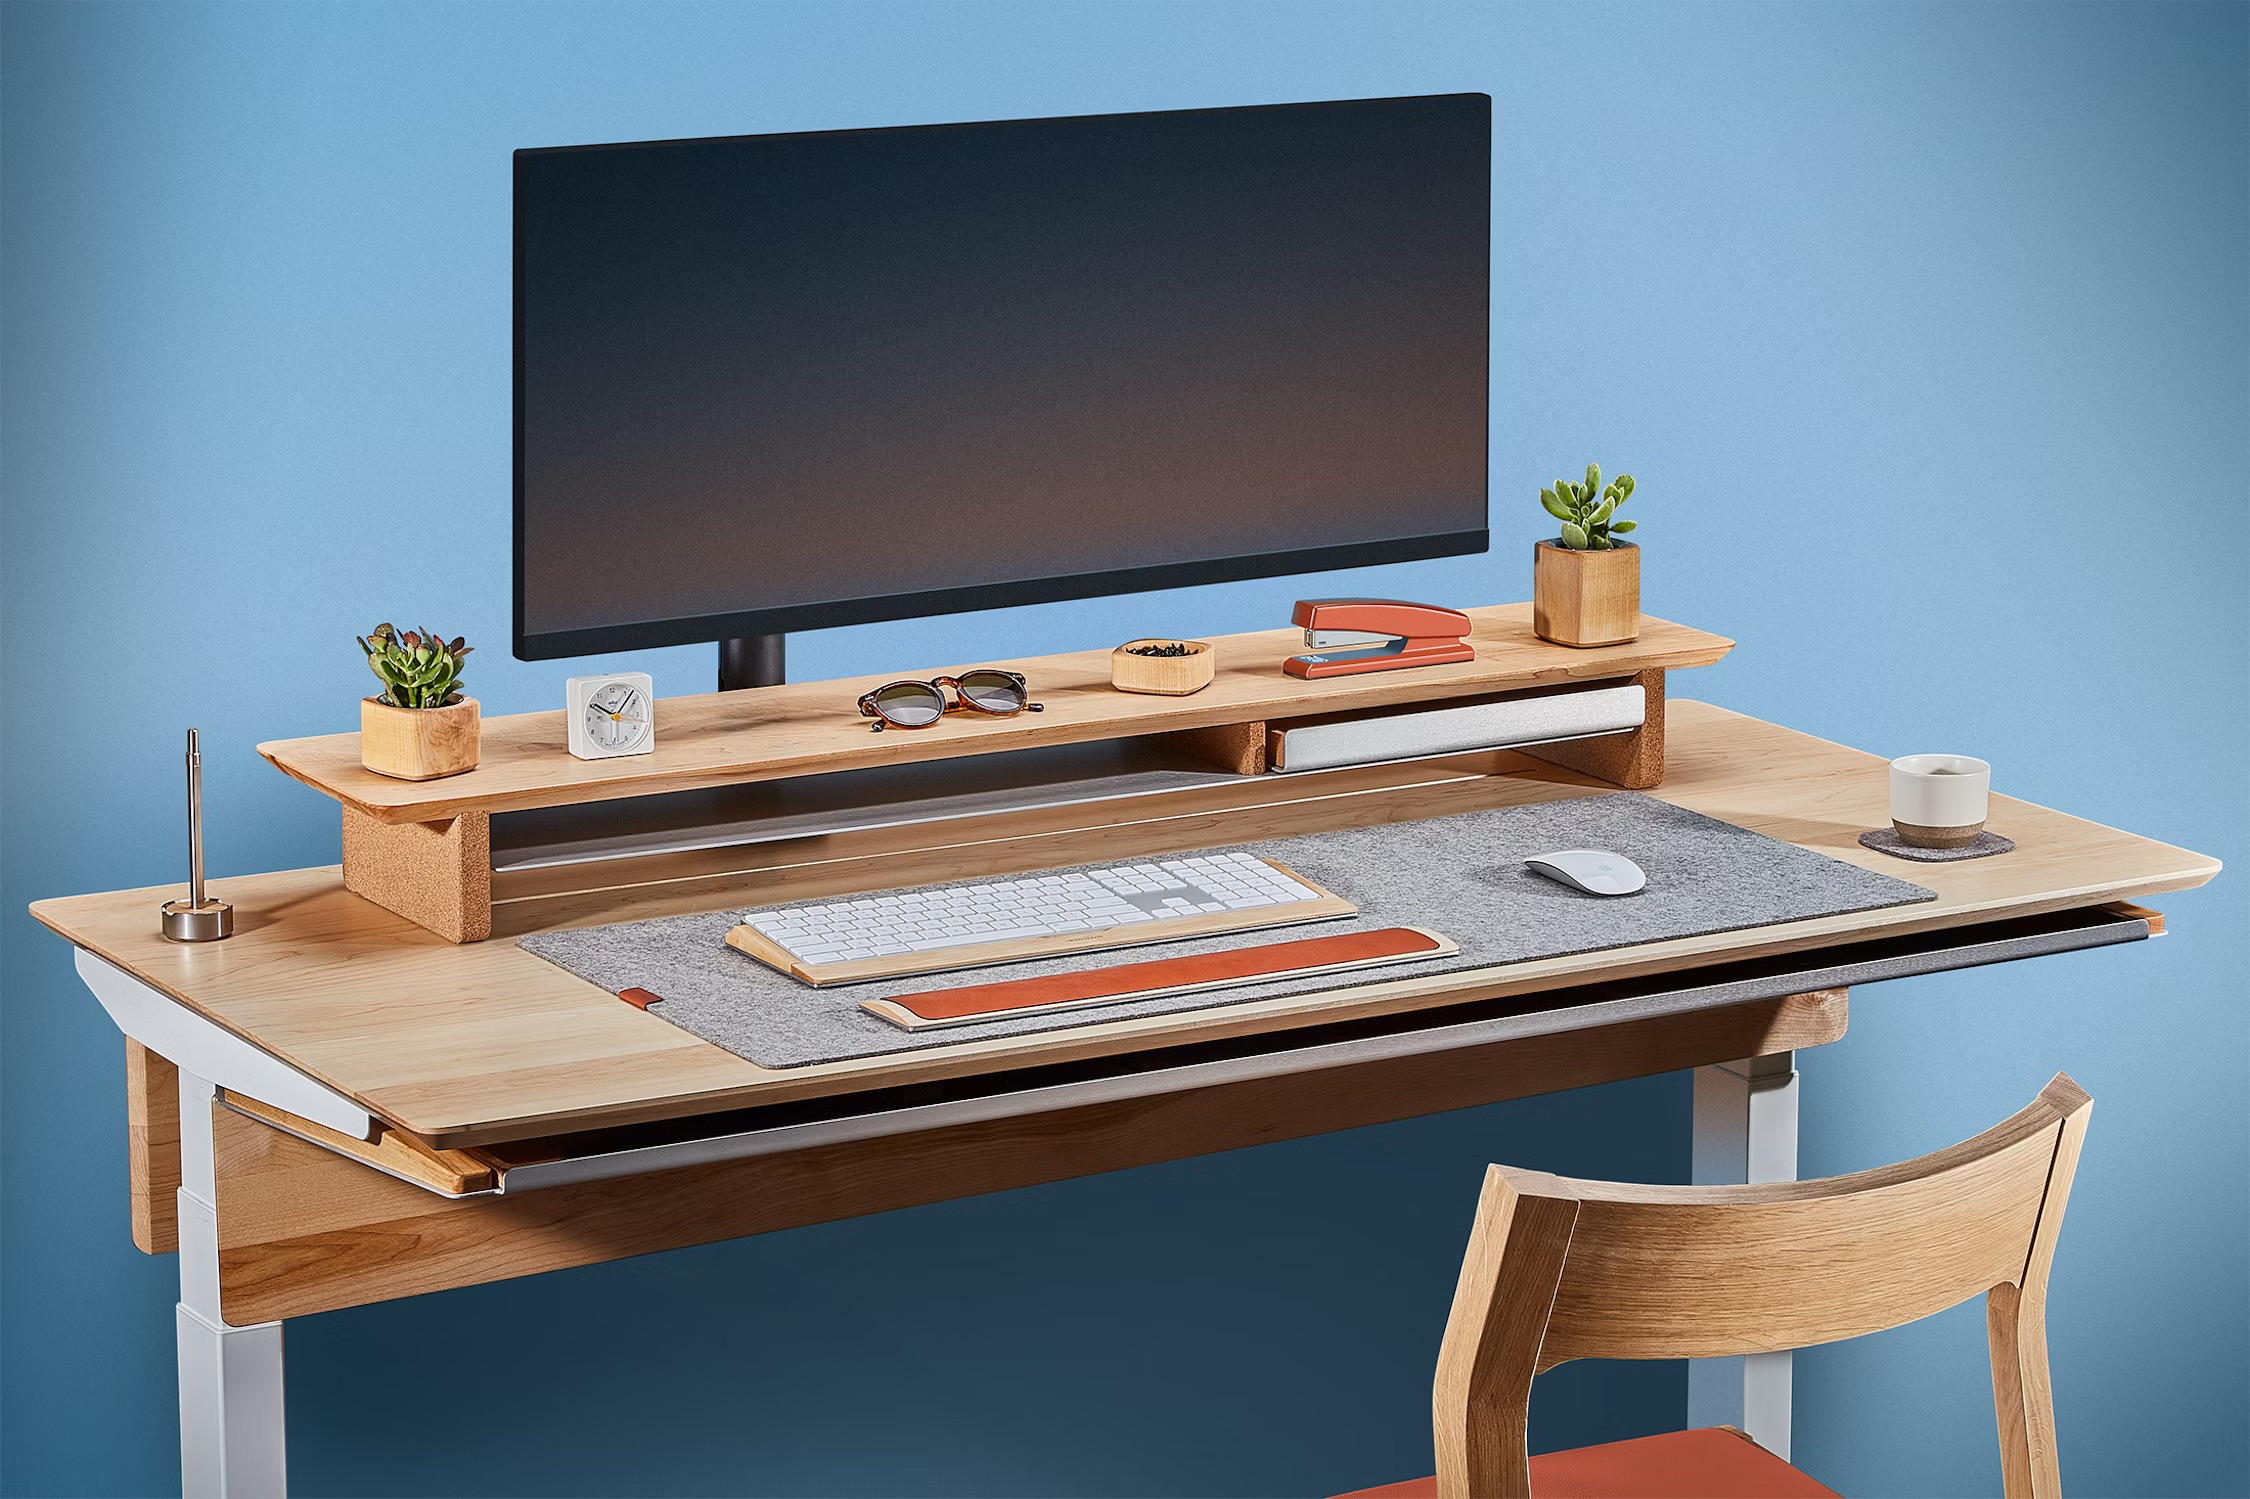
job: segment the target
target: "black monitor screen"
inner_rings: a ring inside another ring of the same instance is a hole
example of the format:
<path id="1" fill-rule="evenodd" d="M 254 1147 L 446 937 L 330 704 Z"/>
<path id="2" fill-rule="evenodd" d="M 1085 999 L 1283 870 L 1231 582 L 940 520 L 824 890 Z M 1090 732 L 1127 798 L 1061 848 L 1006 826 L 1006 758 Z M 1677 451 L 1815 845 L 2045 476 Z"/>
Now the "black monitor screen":
<path id="1" fill-rule="evenodd" d="M 1475 94 L 519 151 L 516 156 L 516 654 L 532 659 L 1477 551 L 1486 546 L 1490 99 Z"/>

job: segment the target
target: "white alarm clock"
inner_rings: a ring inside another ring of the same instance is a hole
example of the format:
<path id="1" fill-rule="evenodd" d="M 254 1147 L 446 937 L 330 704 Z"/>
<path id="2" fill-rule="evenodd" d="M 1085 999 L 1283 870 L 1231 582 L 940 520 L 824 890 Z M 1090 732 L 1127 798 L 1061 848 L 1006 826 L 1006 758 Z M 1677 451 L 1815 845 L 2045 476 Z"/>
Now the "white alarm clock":
<path id="1" fill-rule="evenodd" d="M 568 748 L 572 756 L 590 760 L 648 753 L 653 749 L 655 733 L 651 676 L 644 673 L 616 673 L 569 678 L 567 685 Z"/>

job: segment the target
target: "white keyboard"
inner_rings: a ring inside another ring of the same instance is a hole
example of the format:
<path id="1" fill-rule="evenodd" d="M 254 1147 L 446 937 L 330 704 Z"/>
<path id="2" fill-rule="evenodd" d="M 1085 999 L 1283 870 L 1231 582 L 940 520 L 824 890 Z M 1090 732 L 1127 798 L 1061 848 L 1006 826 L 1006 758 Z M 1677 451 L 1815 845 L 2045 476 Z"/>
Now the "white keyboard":
<path id="1" fill-rule="evenodd" d="M 1194 935 L 1292 924 L 1352 914 L 1357 908 L 1273 862 L 1240 852 L 1157 860 L 1061 874 L 1020 876 L 949 888 L 903 891 L 752 912 L 727 938 L 730 944 L 813 983 L 834 983 L 979 966 L 1064 952 L 1136 945 Z"/>

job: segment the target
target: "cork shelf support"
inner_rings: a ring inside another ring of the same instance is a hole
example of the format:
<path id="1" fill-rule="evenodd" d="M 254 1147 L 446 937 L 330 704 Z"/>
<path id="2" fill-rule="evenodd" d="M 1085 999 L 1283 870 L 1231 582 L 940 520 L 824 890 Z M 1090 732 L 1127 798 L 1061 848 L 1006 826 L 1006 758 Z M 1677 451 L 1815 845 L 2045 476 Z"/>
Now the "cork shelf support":
<path id="1" fill-rule="evenodd" d="M 1665 768 L 1665 671 L 1644 669 L 1632 678 L 1646 691 L 1646 709 L 1643 725 L 1631 731 L 1551 744 L 1522 747 L 1519 752 L 1629 789 L 1646 790 L 1662 784 Z"/>
<path id="2" fill-rule="evenodd" d="M 486 812 L 466 812 L 442 822 L 384 823 L 348 804 L 341 806 L 344 887 L 454 943 L 484 941 L 492 929 L 490 819 Z"/>
<path id="3" fill-rule="evenodd" d="M 1159 737 L 1176 749 L 1236 775 L 1261 775 L 1268 769 L 1266 751 L 1267 723 L 1260 720 L 1172 732 Z"/>

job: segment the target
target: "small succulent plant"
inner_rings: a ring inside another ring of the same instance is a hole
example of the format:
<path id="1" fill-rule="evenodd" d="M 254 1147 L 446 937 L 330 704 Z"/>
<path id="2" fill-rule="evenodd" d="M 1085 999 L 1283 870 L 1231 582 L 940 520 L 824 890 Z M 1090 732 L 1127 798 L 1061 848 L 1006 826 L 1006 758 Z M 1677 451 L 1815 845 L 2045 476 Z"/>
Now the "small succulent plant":
<path id="1" fill-rule="evenodd" d="M 388 622 L 379 625 L 368 637 L 357 637 L 372 670 L 386 686 L 379 700 L 394 707 L 424 709 L 448 706 L 461 700 L 462 659 L 472 650 L 460 636 L 448 643 L 434 631 L 407 631 L 402 635 Z"/>
<path id="2" fill-rule="evenodd" d="M 1638 522 L 1612 520 L 1617 509 L 1633 495 L 1635 481 L 1631 475 L 1620 475 L 1604 489 L 1598 464 L 1589 464 L 1583 484 L 1557 479 L 1552 489 L 1541 489 L 1540 500 L 1545 510 L 1561 522 L 1559 542 L 1565 548 L 1575 550 L 1612 550 L 1617 544 L 1614 538 L 1635 530 Z"/>

